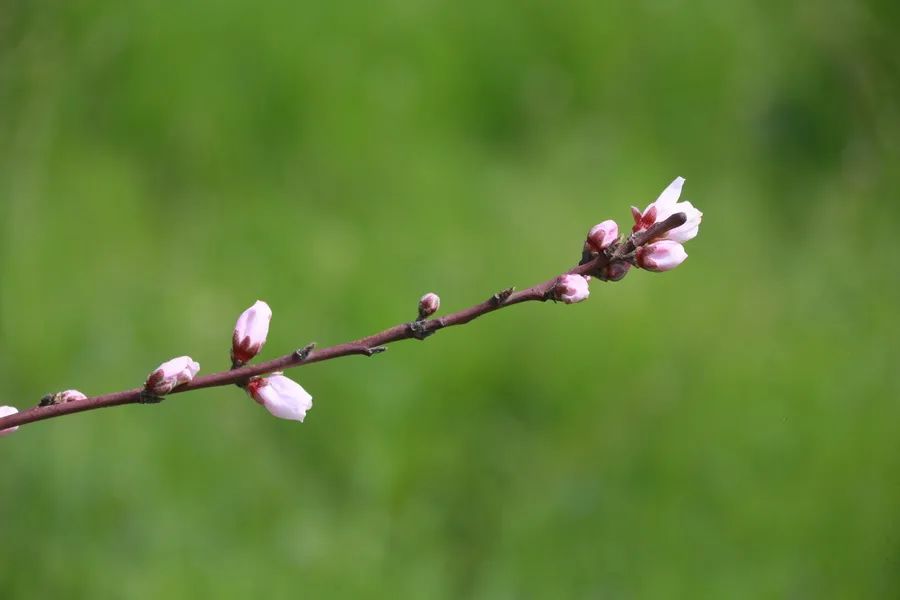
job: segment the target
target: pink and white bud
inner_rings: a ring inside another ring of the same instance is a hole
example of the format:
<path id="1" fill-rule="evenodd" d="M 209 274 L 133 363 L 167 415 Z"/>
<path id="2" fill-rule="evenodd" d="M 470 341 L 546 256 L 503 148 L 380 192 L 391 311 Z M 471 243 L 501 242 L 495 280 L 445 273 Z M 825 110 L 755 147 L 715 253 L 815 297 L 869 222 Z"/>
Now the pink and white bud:
<path id="1" fill-rule="evenodd" d="M 0 406 L 0 417 L 4 417 L 9 416 L 15 414 L 19 412 L 15 407 L 9 406 Z M 14 427 L 8 428 L 0 431 L 0 436 L 7 435 L 14 432 L 18 429 L 18 425 Z"/>
<path id="2" fill-rule="evenodd" d="M 554 287 L 554 294 L 556 299 L 568 304 L 580 302 L 588 298 L 589 294 L 589 288 L 588 281 L 580 275 L 574 274 L 568 274 L 561 277 Z"/>
<path id="3" fill-rule="evenodd" d="M 249 361 L 258 354 L 266 341 L 272 314 L 270 307 L 266 302 L 257 300 L 255 304 L 243 312 L 237 320 L 233 334 L 232 345 L 232 361 L 237 365 L 241 365 Z"/>
<path id="4" fill-rule="evenodd" d="M 661 194 L 656 201 L 652 203 L 642 212 L 632 206 L 632 212 L 635 222 L 632 232 L 644 231 L 657 222 L 663 221 L 673 214 L 678 213 L 684 213 L 686 217 L 686 222 L 680 226 L 665 233 L 661 238 L 683 243 L 695 237 L 698 233 L 703 214 L 688 201 L 678 202 L 685 179 L 678 176 Z"/>
<path id="5" fill-rule="evenodd" d="M 591 250 L 600 253 L 618 239 L 619 232 L 617 223 L 612 220 L 607 220 L 591 228 L 587 236 L 587 243 Z"/>
<path id="6" fill-rule="evenodd" d="M 420 298 L 418 306 L 419 319 L 423 319 L 435 313 L 440 308 L 440 299 L 438 295 L 434 293 L 427 293 Z"/>
<path id="7" fill-rule="evenodd" d="M 57 395 L 59 403 L 66 403 L 70 402 L 83 400 L 87 399 L 87 396 L 81 392 L 77 390 L 71 389 L 73 390 L 66 390 L 58 393 Z"/>
<path id="8" fill-rule="evenodd" d="M 673 269 L 682 263 L 688 256 L 680 243 L 669 240 L 663 240 L 642 246 L 637 250 L 636 257 L 636 262 L 639 267 L 650 271 L 661 272 Z"/>
<path id="9" fill-rule="evenodd" d="M 87 399 L 87 396 L 77 390 L 64 390 L 66 391 L 57 392 L 52 394 L 48 394 L 42 398 L 39 405 L 42 406 L 46 406 L 58 404 L 62 404 L 70 402 L 83 400 Z"/>
<path id="10" fill-rule="evenodd" d="M 200 369 L 200 365 L 188 356 L 182 356 L 169 360 L 161 365 L 149 375 L 145 383 L 145 390 L 155 396 L 162 396 L 172 391 L 175 387 L 191 381 Z"/>
<path id="11" fill-rule="evenodd" d="M 257 402 L 265 407 L 272 415 L 284 419 L 303 421 L 308 410 L 312 409 L 312 396 L 308 393 L 297 383 L 279 373 L 274 373 L 266 378 L 254 378 L 247 384 L 246 389 L 249 395 Z"/>

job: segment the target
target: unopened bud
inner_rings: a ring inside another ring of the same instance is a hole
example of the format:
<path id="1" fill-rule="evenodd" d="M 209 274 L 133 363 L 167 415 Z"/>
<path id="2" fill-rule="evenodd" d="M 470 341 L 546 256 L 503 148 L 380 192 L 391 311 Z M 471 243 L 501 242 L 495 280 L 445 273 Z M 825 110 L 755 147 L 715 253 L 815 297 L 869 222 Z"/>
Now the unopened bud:
<path id="1" fill-rule="evenodd" d="M 640 268 L 651 271 L 660 272 L 667 271 L 673 269 L 682 263 L 688 256 L 680 243 L 669 240 L 661 240 L 641 247 L 637 250 L 636 257 L 637 264 Z"/>
<path id="2" fill-rule="evenodd" d="M 270 322 L 272 317 L 272 312 L 268 304 L 263 301 L 258 300 L 255 304 L 243 312 L 237 320 L 233 334 L 231 355 L 233 364 L 238 367 L 249 361 L 258 354 L 266 341 Z"/>
<path id="3" fill-rule="evenodd" d="M 419 301 L 418 307 L 419 319 L 423 319 L 428 317 L 435 313 L 440 308 L 440 297 L 436 294 L 431 292 L 422 296 Z"/>
<path id="4" fill-rule="evenodd" d="M 588 281 L 580 275 L 572 274 L 566 274 L 559 279 L 554 288 L 554 298 L 568 304 L 580 302 L 588 298 L 589 294 L 589 288 Z"/>
<path id="5" fill-rule="evenodd" d="M 611 262 L 603 268 L 603 278 L 607 281 L 615 282 L 623 279 L 632 266 L 628 263 L 620 260 L 618 261 Z"/>
<path id="6" fill-rule="evenodd" d="M 284 419 L 303 421 L 308 410 L 312 409 L 312 396 L 307 392 L 296 382 L 276 372 L 265 378 L 259 377 L 251 379 L 246 388 L 249 395 L 258 403 L 262 405 L 274 416 Z"/>
<path id="7" fill-rule="evenodd" d="M 15 407 L 9 406 L 0 406 L 0 417 L 4 417 L 9 416 L 15 414 L 19 412 Z M 18 429 L 18 425 L 14 427 L 8 428 L 0 431 L 0 436 L 7 435 L 14 432 Z"/>
<path id="8" fill-rule="evenodd" d="M 177 386 L 190 382 L 199 370 L 201 366 L 188 356 L 182 356 L 166 362 L 161 365 L 149 375 L 145 383 L 145 390 L 155 396 L 162 396 L 169 393 Z"/>
<path id="9" fill-rule="evenodd" d="M 45 395 L 41 400 L 39 406 L 46 406 L 58 404 L 62 404 L 70 402 L 83 400 L 87 399 L 87 396 L 77 390 L 67 390 L 59 392 Z"/>
<path id="10" fill-rule="evenodd" d="M 592 227 L 587 236 L 587 245 L 595 252 L 601 252 L 618 239 L 619 232 L 617 223 L 612 220 L 607 220 Z"/>

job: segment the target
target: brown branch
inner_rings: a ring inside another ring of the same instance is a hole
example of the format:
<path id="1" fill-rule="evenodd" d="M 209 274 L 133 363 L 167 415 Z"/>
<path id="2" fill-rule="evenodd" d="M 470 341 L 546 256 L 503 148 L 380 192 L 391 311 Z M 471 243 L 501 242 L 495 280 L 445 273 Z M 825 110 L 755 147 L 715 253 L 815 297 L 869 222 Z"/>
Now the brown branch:
<path id="1" fill-rule="evenodd" d="M 658 222 L 643 231 L 633 235 L 617 249 L 616 256 L 623 256 L 633 251 L 638 247 L 654 239 L 663 235 L 667 232 L 684 224 L 687 220 L 687 216 L 683 213 L 679 212 L 671 215 L 663 221 Z"/>
<path id="2" fill-rule="evenodd" d="M 205 388 L 236 384 L 242 386 L 252 377 L 350 355 L 372 356 L 387 349 L 387 344 L 408 339 L 424 339 L 443 328 L 465 324 L 481 316 L 509 306 L 531 301 L 544 301 L 551 299 L 553 291 L 560 278 L 566 274 L 592 275 L 603 279 L 603 269 L 612 262 L 629 260 L 628 255 L 641 245 L 683 224 L 685 220 L 684 213 L 677 213 L 645 231 L 632 235 L 621 244 L 616 244 L 590 260 L 544 282 L 519 291 L 509 288 L 495 294 L 483 302 L 442 317 L 399 324 L 378 333 L 356 340 L 319 349 L 312 344 L 294 352 L 266 362 L 196 377 L 190 382 L 173 389 L 169 395 Z M 144 389 L 140 387 L 66 403 L 47 406 L 37 406 L 0 419 L 0 431 L 12 427 L 70 414 L 107 407 L 142 402 Z"/>

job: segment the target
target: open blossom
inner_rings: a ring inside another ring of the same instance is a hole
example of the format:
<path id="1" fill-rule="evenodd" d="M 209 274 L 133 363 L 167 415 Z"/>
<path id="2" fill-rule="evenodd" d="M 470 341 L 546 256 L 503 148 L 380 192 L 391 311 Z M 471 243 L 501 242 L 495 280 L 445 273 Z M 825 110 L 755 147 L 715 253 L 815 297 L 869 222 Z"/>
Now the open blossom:
<path id="1" fill-rule="evenodd" d="M 566 274 L 560 278 L 555 287 L 554 292 L 556 299 L 568 304 L 580 302 L 588 298 L 589 294 L 589 287 L 587 279 L 578 274 Z"/>
<path id="2" fill-rule="evenodd" d="M 233 334 L 232 345 L 232 361 L 238 364 L 244 364 L 257 355 L 266 341 L 270 323 L 272 316 L 272 312 L 268 304 L 263 301 L 257 300 L 254 305 L 243 312 L 237 320 Z"/>
<path id="3" fill-rule="evenodd" d="M 0 417 L 3 417 L 18 413 L 18 411 L 15 407 L 9 406 L 0 406 Z M 17 430 L 18 426 L 8 428 L 0 431 L 0 436 L 9 434 Z"/>
<path id="4" fill-rule="evenodd" d="M 688 201 L 678 202 L 685 179 L 678 176 L 661 194 L 656 201 L 652 203 L 642 212 L 635 207 L 631 207 L 635 223 L 632 232 L 642 231 L 676 213 L 684 213 L 686 217 L 686 222 L 680 226 L 665 233 L 661 238 L 683 243 L 697 236 L 703 214 Z"/>
<path id="5" fill-rule="evenodd" d="M 145 383 L 145 390 L 156 396 L 161 396 L 169 393 L 177 386 L 191 381 L 199 370 L 200 365 L 188 356 L 182 356 L 169 360 L 161 365 L 149 375 Z"/>
<path id="6" fill-rule="evenodd" d="M 662 240 L 642 246 L 638 249 L 636 255 L 636 261 L 639 267 L 651 271 L 661 272 L 673 269 L 682 263 L 688 256 L 680 243 L 669 240 Z"/>
<path id="7" fill-rule="evenodd" d="M 257 402 L 262 405 L 273 415 L 280 418 L 303 421 L 308 410 L 312 409 L 312 397 L 304 388 L 294 381 L 280 373 L 274 373 L 269 377 L 252 379 L 247 385 L 246 389 L 250 396 Z"/>
<path id="8" fill-rule="evenodd" d="M 424 295 L 420 298 L 418 306 L 419 318 L 423 319 L 435 313 L 440 308 L 440 297 L 436 294 L 431 292 Z"/>
<path id="9" fill-rule="evenodd" d="M 592 227 L 588 233 L 586 242 L 589 248 L 595 252 L 601 252 L 617 240 L 619 234 L 617 222 L 611 220 L 607 220 Z"/>

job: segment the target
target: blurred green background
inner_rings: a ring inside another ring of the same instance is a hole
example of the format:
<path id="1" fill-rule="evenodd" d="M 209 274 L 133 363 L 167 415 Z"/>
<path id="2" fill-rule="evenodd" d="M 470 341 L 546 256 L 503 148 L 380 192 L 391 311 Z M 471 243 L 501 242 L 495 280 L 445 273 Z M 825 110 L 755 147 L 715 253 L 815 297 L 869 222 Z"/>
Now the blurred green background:
<path id="1" fill-rule="evenodd" d="M 885 2 L 415 2 L 4 2 L 0 16 L 0 403 L 26 408 L 46 392 L 74 387 L 92 395 L 135 386 L 162 360 L 189 353 L 209 372 L 226 367 L 233 320 L 258 297 L 270 302 L 275 314 L 264 359 L 314 341 L 336 344 L 411 318 L 421 293 L 439 291 L 446 311 L 467 306 L 508 285 L 526 287 L 575 264 L 587 228 L 608 217 L 627 225 L 631 203 L 643 208 L 678 174 L 687 178 L 685 196 L 705 212 L 704 224 L 684 266 L 667 275 L 635 272 L 618 284 L 594 283 L 588 303 L 522 305 L 421 342 L 402 342 L 375 359 L 347 358 L 292 371 L 316 399 L 306 424 L 275 420 L 234 387 L 206 390 L 151 406 L 129 406 L 34 424 L 0 440 L 0 593 L 4 598 L 379 598 L 894 598 L 900 596 L 900 389 L 898 385 L 900 58 L 896 4 Z"/>

